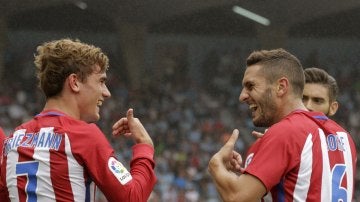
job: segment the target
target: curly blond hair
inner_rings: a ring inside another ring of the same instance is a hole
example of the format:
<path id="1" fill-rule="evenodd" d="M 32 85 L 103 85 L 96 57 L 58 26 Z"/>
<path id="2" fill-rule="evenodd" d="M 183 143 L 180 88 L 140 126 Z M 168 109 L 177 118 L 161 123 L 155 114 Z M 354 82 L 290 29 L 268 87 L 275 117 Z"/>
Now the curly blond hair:
<path id="1" fill-rule="evenodd" d="M 62 91 L 64 82 L 69 75 L 74 73 L 78 75 L 81 81 L 86 81 L 87 76 L 93 72 L 95 65 L 100 65 L 100 72 L 105 72 L 109 66 L 109 58 L 104 54 L 100 48 L 84 43 L 77 39 L 75 40 L 67 38 L 63 39 L 46 42 L 37 47 L 37 53 L 34 62 L 37 71 L 36 74 L 39 81 L 39 86 L 47 98 L 57 96 Z"/>

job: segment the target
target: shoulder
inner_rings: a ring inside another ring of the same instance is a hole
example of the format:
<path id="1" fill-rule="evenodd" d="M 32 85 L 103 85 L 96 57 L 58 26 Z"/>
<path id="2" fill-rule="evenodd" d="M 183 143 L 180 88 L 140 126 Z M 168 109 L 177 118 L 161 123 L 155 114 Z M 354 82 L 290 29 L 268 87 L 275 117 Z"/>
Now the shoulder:
<path id="1" fill-rule="evenodd" d="M 71 134 L 80 134 L 83 136 L 94 136 L 91 134 L 103 134 L 99 127 L 94 123 L 88 123 L 84 121 L 75 119 L 71 117 L 67 116 L 61 116 L 57 119 L 58 123 L 53 121 L 54 127 L 58 127 L 60 130 L 64 130 L 63 132 L 65 132 Z M 48 122 L 52 122 L 49 119 Z M 58 131 L 61 132 L 62 132 L 62 131 Z"/>
<path id="2" fill-rule="evenodd" d="M 317 126 L 317 125 L 311 118 L 314 114 L 307 111 L 302 111 L 298 110 L 300 111 L 295 111 L 291 113 L 285 117 L 280 121 L 269 128 L 270 129 L 274 130 L 277 132 L 281 132 L 286 133 L 290 131 L 296 130 L 297 131 L 302 130 L 306 130 L 311 129 Z"/>
<path id="3" fill-rule="evenodd" d="M 64 131 L 60 131 L 58 132 L 65 133 L 70 137 L 68 138 L 79 138 L 83 139 L 92 144 L 95 144 L 104 139 L 105 139 L 105 137 L 103 133 L 99 127 L 94 123 L 88 123 L 80 121 L 77 123 L 70 123 L 66 124 L 62 127 L 60 128 Z"/>
<path id="4" fill-rule="evenodd" d="M 15 128 L 15 130 L 25 129 L 29 132 L 35 132 L 39 131 L 42 127 L 53 127 L 55 132 L 61 134 L 66 134 L 70 138 L 85 138 L 88 140 L 104 136 L 101 130 L 96 124 L 92 123 L 88 123 L 80 120 L 74 119 L 68 116 L 46 116 L 41 117 L 36 117 L 30 121 L 26 122 Z"/>
<path id="5" fill-rule="evenodd" d="M 74 154 L 80 154 L 84 158 L 88 157 L 90 158 L 96 156 L 102 155 L 106 155 L 113 152 L 112 148 L 107 138 L 98 126 L 94 123 L 80 122 L 76 124 L 75 123 L 71 123 L 61 128 L 58 132 L 64 134 L 66 138 L 68 138 L 69 143 Z"/>
<path id="6" fill-rule="evenodd" d="M 283 142 L 287 145 L 295 143 L 303 144 L 306 140 L 309 134 L 317 133 L 319 126 L 308 116 L 306 111 L 297 111 L 290 114 L 277 123 L 273 125 L 265 132 L 264 137 L 264 141 L 268 141 L 277 144 Z"/>

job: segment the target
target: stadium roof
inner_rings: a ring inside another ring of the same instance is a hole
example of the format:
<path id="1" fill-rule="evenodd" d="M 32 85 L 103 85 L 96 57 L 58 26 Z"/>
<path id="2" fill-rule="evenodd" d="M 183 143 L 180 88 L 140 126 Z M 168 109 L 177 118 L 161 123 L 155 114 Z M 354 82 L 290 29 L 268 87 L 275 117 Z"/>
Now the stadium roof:
<path id="1" fill-rule="evenodd" d="M 323 36 L 360 37 L 360 0 L 253 0 L 249 1 L 241 0 L 7 0 L 0 0 L 0 15 L 4 15 L 9 29 L 17 30 L 21 29 L 42 30 L 73 30 L 98 32 L 105 31 L 115 31 L 117 22 L 138 23 L 147 25 L 149 32 L 166 33 L 223 34 L 227 35 L 250 36 L 256 34 L 256 23 L 232 12 L 233 5 L 240 6 L 268 18 L 271 22 L 271 26 L 288 27 L 290 36 Z"/>

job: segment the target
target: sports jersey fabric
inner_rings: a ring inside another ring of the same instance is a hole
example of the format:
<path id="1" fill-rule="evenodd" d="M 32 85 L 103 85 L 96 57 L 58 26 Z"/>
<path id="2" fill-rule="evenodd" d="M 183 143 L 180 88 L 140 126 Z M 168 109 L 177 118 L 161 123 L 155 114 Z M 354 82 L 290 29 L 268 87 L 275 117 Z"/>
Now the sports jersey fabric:
<path id="1" fill-rule="evenodd" d="M 2 148 L 4 140 L 5 140 L 6 136 L 2 128 L 0 126 L 0 148 Z"/>
<path id="2" fill-rule="evenodd" d="M 354 176 L 356 169 L 356 150 L 355 145 L 349 133 L 333 121 L 329 119 L 321 113 L 315 112 L 308 112 L 299 110 L 293 112 L 279 122 L 268 129 L 262 138 L 258 139 L 249 150 L 247 156 L 245 163 L 245 172 L 258 178 L 265 186 L 267 190 L 271 192 L 272 201 L 290 201 L 327 202 L 336 201 L 351 202 L 353 196 L 354 186 Z"/>
<path id="3" fill-rule="evenodd" d="M 0 128 L 0 153 L 2 156 L 2 152 L 3 150 L 2 151 L 4 141 L 5 141 L 6 136 L 2 128 Z M 1 180 L 0 181 L 0 199 L 5 198 L 6 198 L 5 190 L 3 189 L 5 189 L 3 184 Z M 1 173 L 1 159 L 0 161 L 0 175 Z M 1 202 L 4 200 L 0 200 Z"/>
<path id="4" fill-rule="evenodd" d="M 3 173 L 1 178 L 6 187 L 11 201 L 48 201 L 94 201 L 96 185 L 104 194 L 108 201 L 146 201 L 149 196 L 156 181 L 154 170 L 155 163 L 153 159 L 155 149 L 147 144 L 137 144 L 132 147 L 133 155 L 130 165 L 130 172 L 117 160 L 114 151 L 105 136 L 96 125 L 74 119 L 58 111 L 43 111 L 30 121 L 19 126 L 11 136 L 5 141 L 3 158 L 4 162 L 2 167 Z"/>

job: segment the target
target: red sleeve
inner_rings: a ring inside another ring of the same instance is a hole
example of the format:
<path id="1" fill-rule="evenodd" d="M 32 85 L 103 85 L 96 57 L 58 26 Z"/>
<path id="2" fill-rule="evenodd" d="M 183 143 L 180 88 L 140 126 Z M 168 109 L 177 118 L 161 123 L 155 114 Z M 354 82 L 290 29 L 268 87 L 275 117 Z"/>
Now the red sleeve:
<path id="1" fill-rule="evenodd" d="M 1 127 L 0 130 L 0 146 L 1 150 L 0 155 L 1 153 L 0 170 L 0 201 L 2 202 L 6 202 L 10 201 L 8 197 L 8 192 L 6 187 L 3 181 L 4 178 L 5 180 L 5 174 L 2 174 L 1 170 L 2 168 L 1 164 L 2 162 L 3 144 L 6 137 L 4 132 Z"/>
<path id="2" fill-rule="evenodd" d="M 78 157 L 87 171 L 89 175 L 95 183 L 105 195 L 108 201 L 134 201 L 138 202 L 147 201 L 156 182 L 156 178 L 154 170 L 154 148 L 147 144 L 137 144 L 132 148 L 133 152 L 133 156 L 130 165 L 130 171 L 128 171 L 122 163 L 117 160 L 113 149 L 104 135 L 97 126 L 93 125 L 94 127 L 86 131 L 92 133 L 82 134 L 86 136 L 86 144 L 82 141 L 76 141 L 74 145 L 72 141 L 72 147 L 76 152 Z"/>

